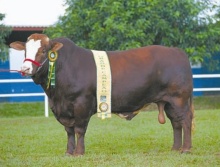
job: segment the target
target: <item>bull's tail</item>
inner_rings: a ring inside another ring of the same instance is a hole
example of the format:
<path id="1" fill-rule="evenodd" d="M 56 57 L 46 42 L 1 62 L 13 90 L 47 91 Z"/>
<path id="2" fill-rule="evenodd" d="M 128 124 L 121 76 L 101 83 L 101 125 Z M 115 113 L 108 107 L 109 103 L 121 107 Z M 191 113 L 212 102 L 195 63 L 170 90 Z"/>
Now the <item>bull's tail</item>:
<path id="1" fill-rule="evenodd" d="M 195 114 L 194 109 L 193 98 L 193 94 L 191 94 L 190 99 L 190 109 L 192 113 L 192 125 L 191 129 L 192 133 L 195 131 Z"/>

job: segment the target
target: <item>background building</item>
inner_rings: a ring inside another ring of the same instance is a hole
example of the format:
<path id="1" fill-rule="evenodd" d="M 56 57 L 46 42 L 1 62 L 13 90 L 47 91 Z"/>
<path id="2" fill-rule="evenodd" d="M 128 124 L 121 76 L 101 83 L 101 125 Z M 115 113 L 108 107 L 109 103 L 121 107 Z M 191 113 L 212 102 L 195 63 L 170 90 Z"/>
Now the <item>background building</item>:
<path id="1" fill-rule="evenodd" d="M 3 79 L 26 79 L 31 77 L 25 77 L 21 76 L 21 74 L 17 72 L 1 72 L 4 70 L 20 70 L 21 65 L 24 59 L 24 51 L 17 51 L 13 49 L 10 49 L 9 54 L 9 60 L 4 62 L 3 63 L 0 59 L 0 80 Z M 11 33 L 6 40 L 6 44 L 8 45 L 12 42 L 16 41 L 20 41 L 25 42 L 30 35 L 34 33 L 42 33 L 45 28 L 48 28 L 45 26 L 14 26 Z M 30 93 L 35 92 L 35 93 L 39 92 L 43 92 L 42 88 L 38 85 L 37 85 L 33 82 L 27 83 L 0 83 L 0 94 L 17 93 Z M 41 97 L 40 96 L 36 97 L 0 97 L 0 102 L 12 102 L 31 101 L 43 101 L 45 97 Z"/>

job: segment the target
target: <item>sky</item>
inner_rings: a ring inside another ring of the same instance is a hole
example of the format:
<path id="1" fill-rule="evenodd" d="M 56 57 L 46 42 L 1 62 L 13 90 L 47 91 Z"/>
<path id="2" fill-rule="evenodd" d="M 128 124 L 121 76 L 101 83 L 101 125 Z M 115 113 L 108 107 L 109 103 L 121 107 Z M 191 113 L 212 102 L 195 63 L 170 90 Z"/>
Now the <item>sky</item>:
<path id="1" fill-rule="evenodd" d="M 46 26 L 55 24 L 58 20 L 58 17 L 64 14 L 65 12 L 64 0 L 0 0 L 0 13 L 6 14 L 5 15 L 5 19 L 1 22 L 6 25 L 19 26 Z"/>

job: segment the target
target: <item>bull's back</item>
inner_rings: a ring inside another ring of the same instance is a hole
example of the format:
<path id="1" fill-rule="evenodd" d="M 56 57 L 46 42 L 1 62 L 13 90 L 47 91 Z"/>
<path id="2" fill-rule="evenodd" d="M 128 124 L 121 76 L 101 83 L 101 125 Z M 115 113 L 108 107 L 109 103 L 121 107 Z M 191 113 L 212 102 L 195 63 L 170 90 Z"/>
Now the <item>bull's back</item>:
<path id="1" fill-rule="evenodd" d="M 171 81 L 175 78 L 180 76 L 186 79 L 191 78 L 192 76 L 190 65 L 187 55 L 181 50 L 177 48 L 172 48 L 161 46 L 152 46 L 144 47 L 136 49 L 127 50 L 127 51 L 112 52 L 108 52 L 108 54 L 110 59 L 111 67 L 113 78 L 114 83 L 120 82 L 129 84 L 130 81 L 132 83 L 139 82 L 141 86 L 141 82 L 152 82 L 155 80 L 160 80 L 164 79 Z"/>
<path id="2" fill-rule="evenodd" d="M 160 93 L 162 97 L 163 92 L 173 93 L 178 90 L 191 92 L 192 86 L 192 75 L 189 61 L 187 56 L 184 52 L 179 49 L 175 48 L 171 48 L 160 46 L 149 46 L 136 49 L 127 50 L 127 51 L 112 52 L 108 52 L 109 57 L 111 65 L 112 75 L 112 91 L 113 97 L 112 101 L 117 104 L 122 105 L 130 104 L 132 108 L 139 100 L 140 105 L 141 105 L 147 102 L 152 102 L 161 98 Z M 171 90 L 167 90 L 171 87 L 175 87 Z"/>

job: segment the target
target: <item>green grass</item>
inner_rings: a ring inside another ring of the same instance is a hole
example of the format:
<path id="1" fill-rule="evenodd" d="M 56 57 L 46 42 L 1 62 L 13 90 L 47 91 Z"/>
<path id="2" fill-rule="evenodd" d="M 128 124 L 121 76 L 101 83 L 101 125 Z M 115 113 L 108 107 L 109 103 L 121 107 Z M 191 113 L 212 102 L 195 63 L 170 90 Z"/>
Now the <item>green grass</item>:
<path id="1" fill-rule="evenodd" d="M 11 118 L 14 117 L 26 117 L 39 116 L 43 116 L 44 114 L 44 103 L 42 102 L 39 102 L 35 103 L 0 103 L 0 118 L 7 117 Z"/>
<path id="2" fill-rule="evenodd" d="M 49 167 L 58 167 L 62 166 L 69 167 L 73 166 L 80 167 L 143 167 L 147 166 L 152 167 L 194 167 L 210 166 L 214 167 L 220 166 L 220 109 L 215 109 L 216 106 L 210 105 L 213 109 L 196 110 L 196 129 L 193 138 L 193 148 L 191 154 L 181 154 L 170 151 L 173 139 L 171 126 L 168 119 L 166 125 L 160 125 L 157 120 L 157 116 L 158 112 L 142 112 L 131 121 L 125 121 L 116 116 L 110 119 L 104 120 L 99 119 L 95 114 L 89 124 L 85 139 L 86 149 L 86 153 L 84 156 L 75 158 L 71 157 L 66 157 L 64 154 L 66 147 L 66 134 L 63 126 L 57 122 L 50 112 L 50 118 L 45 118 L 43 111 L 45 106 L 41 103 L 22 103 L 6 104 L 0 103 L 0 166 L 3 167 L 36 167 L 42 166 Z M 204 102 L 200 104 L 205 106 Z"/>

